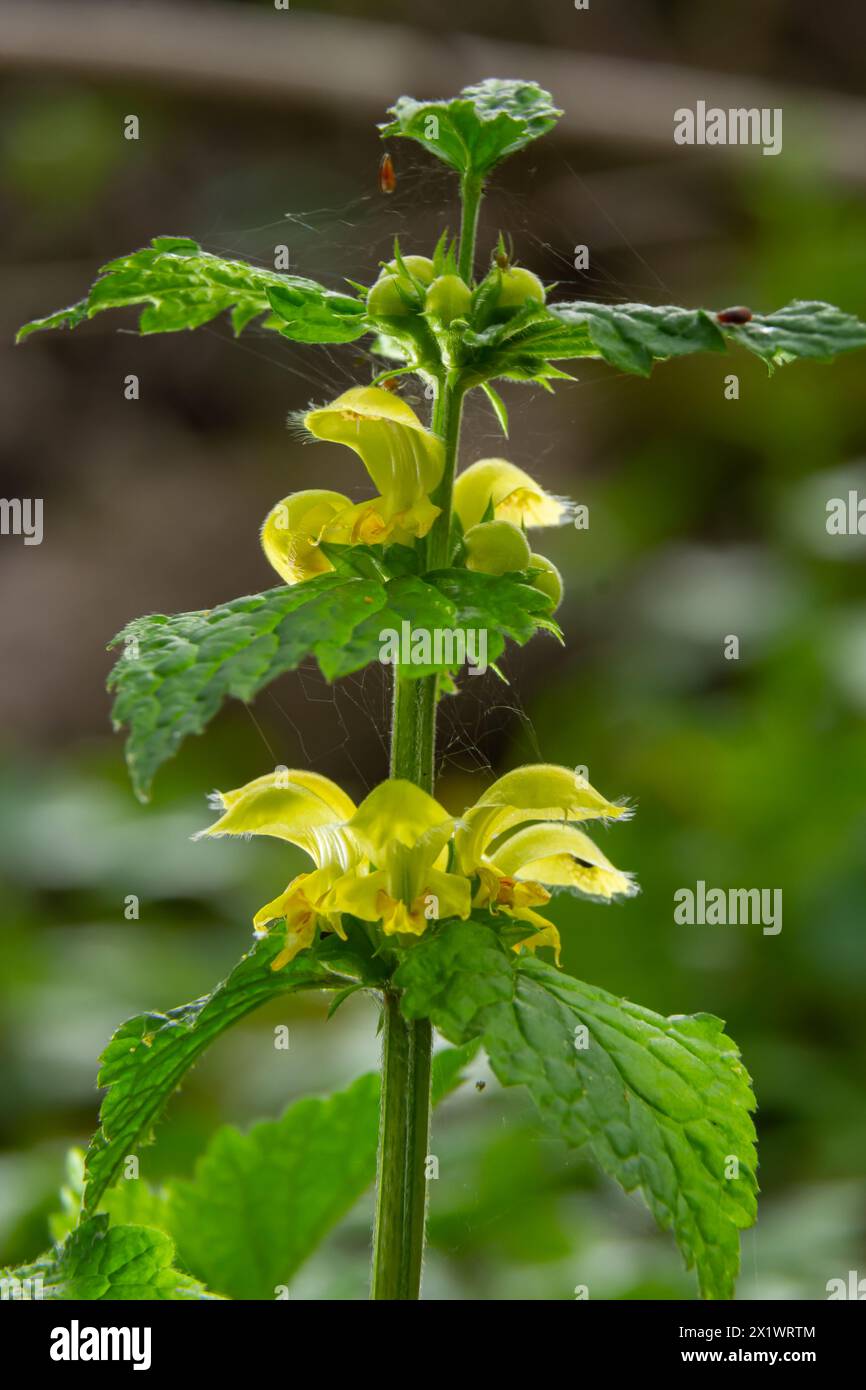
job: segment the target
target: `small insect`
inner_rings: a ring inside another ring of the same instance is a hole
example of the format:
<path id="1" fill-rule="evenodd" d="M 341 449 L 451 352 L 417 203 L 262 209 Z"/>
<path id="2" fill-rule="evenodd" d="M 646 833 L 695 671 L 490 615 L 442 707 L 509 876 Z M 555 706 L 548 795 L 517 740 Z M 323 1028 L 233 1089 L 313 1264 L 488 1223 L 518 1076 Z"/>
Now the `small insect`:
<path id="1" fill-rule="evenodd" d="M 742 306 L 736 306 L 718 312 L 716 316 L 719 323 L 731 325 L 742 325 L 748 323 L 753 317 L 752 311 L 748 307 Z"/>
<path id="2" fill-rule="evenodd" d="M 392 392 L 396 392 L 398 384 L 398 378 L 391 376 L 380 381 L 381 388 Z"/>
<path id="3" fill-rule="evenodd" d="M 475 1083 L 475 1089 L 479 1092 L 483 1091 L 486 1087 L 486 1082 L 480 1080 Z"/>
<path id="4" fill-rule="evenodd" d="M 395 191 L 397 180 L 392 158 L 387 151 L 382 157 L 379 167 L 379 188 L 381 193 L 386 194 L 391 194 Z"/>
<path id="5" fill-rule="evenodd" d="M 494 263 L 502 272 L 507 270 L 512 266 L 514 251 L 513 240 L 510 234 L 508 236 L 508 243 L 507 247 L 501 233 L 500 234 L 499 242 L 493 258 Z"/>

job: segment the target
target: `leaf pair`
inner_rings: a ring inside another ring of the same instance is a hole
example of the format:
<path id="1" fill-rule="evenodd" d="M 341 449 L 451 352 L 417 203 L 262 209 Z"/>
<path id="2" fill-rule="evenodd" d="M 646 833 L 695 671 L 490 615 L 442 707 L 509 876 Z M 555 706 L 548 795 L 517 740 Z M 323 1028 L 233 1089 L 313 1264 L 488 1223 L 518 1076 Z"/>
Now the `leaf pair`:
<path id="1" fill-rule="evenodd" d="M 460 96 L 449 100 L 421 102 L 406 96 L 401 97 L 388 112 L 394 119 L 379 126 L 383 139 L 394 137 L 411 138 L 463 176 L 482 179 L 502 160 L 553 128 L 562 113 L 554 104 L 551 95 L 532 81 L 488 79 L 463 89 Z"/>

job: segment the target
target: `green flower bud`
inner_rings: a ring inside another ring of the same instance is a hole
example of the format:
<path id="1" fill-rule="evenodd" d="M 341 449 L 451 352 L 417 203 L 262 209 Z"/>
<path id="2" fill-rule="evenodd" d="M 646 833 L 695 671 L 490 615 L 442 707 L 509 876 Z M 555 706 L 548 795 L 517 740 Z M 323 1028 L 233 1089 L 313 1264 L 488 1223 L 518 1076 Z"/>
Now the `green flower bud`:
<path id="1" fill-rule="evenodd" d="M 395 275 L 385 275 L 378 280 L 369 291 L 367 299 L 367 311 L 370 315 L 378 317 L 393 317 L 408 316 L 414 312 L 411 302 L 411 297 L 415 292 L 410 283 L 403 277 Z"/>
<path id="2" fill-rule="evenodd" d="M 521 267 L 513 267 L 502 271 L 500 292 L 496 307 L 501 310 L 515 310 L 522 307 L 529 301 L 545 304 L 546 292 L 540 279 L 533 272 Z"/>
<path id="3" fill-rule="evenodd" d="M 402 256 L 402 264 L 409 273 L 426 286 L 430 284 L 434 278 L 434 268 L 432 260 L 428 257 L 417 255 Z M 402 272 L 399 264 L 395 259 L 387 264 L 381 276 L 389 275 L 398 276 L 405 282 L 407 278 Z"/>
<path id="4" fill-rule="evenodd" d="M 530 547 L 522 530 L 510 522 L 495 520 L 480 523 L 467 530 L 463 538 L 466 549 L 466 564 L 468 569 L 495 575 L 527 569 L 530 561 Z"/>
<path id="5" fill-rule="evenodd" d="M 425 313 L 439 320 L 443 325 L 448 326 L 455 318 L 464 318 L 468 315 L 471 305 L 471 291 L 464 281 L 457 275 L 443 275 L 434 280 L 427 291 L 425 299 Z"/>
<path id="6" fill-rule="evenodd" d="M 531 579 L 531 585 L 552 599 L 554 612 L 558 609 L 562 601 L 564 593 L 564 587 L 562 577 L 557 567 L 545 556 L 535 553 L 530 553 L 528 568 L 538 569 L 542 572 Z"/>

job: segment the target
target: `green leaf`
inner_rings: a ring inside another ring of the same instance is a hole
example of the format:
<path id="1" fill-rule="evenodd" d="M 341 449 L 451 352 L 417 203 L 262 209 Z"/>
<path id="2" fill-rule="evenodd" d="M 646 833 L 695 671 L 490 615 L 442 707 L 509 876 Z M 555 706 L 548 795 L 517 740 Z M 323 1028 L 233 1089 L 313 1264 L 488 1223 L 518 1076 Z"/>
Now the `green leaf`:
<path id="1" fill-rule="evenodd" d="M 174 1268 L 175 1248 L 173 1242 L 162 1232 L 139 1226 L 109 1226 L 109 1217 L 99 1214 L 81 1225 L 65 1240 L 55 1267 L 55 1276 L 60 1286 L 59 1298 L 73 1300 L 198 1300 L 211 1297 L 200 1283 Z"/>
<path id="2" fill-rule="evenodd" d="M 167 1232 L 164 1193 L 151 1187 L 141 1179 L 126 1178 L 121 1182 L 105 1192 L 99 1204 L 99 1209 L 108 1215 L 112 1225 L 129 1225 L 150 1227 Z M 49 1216 L 49 1230 L 55 1243 L 61 1243 L 78 1223 L 81 1215 L 85 1181 L 85 1152 L 77 1147 L 68 1151 L 66 1159 L 67 1180 L 60 1190 L 60 1209 Z"/>
<path id="3" fill-rule="evenodd" d="M 169 1191 L 169 1226 L 185 1264 L 207 1280 L 209 1286 L 235 1299 L 273 1299 L 279 1285 L 285 1285 L 326 1235 L 343 1218 L 375 1178 L 380 1077 L 370 1073 L 327 1099 L 306 1098 L 292 1104 L 279 1120 L 259 1123 L 243 1134 L 230 1125 L 220 1129 L 197 1164 L 193 1180 L 174 1182 Z M 472 1045 L 436 1053 L 433 1063 L 433 1099 L 436 1104 L 462 1082 L 462 1073 L 478 1046 Z"/>
<path id="4" fill-rule="evenodd" d="M 394 119 L 379 126 L 382 138 L 405 137 L 415 140 L 462 175 L 483 178 L 500 160 L 518 151 L 554 127 L 562 112 L 554 106 L 551 95 L 532 81 L 488 79 L 463 89 L 458 97 L 448 100 L 421 102 L 403 95 L 388 112 Z"/>
<path id="5" fill-rule="evenodd" d="M 550 305 L 550 313 L 570 329 L 585 330 L 595 353 L 623 371 L 648 375 L 654 361 L 701 351 L 724 352 L 725 344 L 719 328 L 705 311 L 684 309 L 673 306 L 615 305 L 580 304 Z M 587 355 L 578 350 L 574 355 Z M 563 356 L 572 355 L 568 350 Z"/>
<path id="6" fill-rule="evenodd" d="M 145 800 L 155 772 L 189 734 L 201 733 L 229 695 L 247 701 L 271 681 L 313 655 L 327 679 L 333 681 L 381 659 L 383 630 L 402 632 L 402 623 L 431 633 L 486 629 L 489 662 L 498 659 L 508 635 L 522 644 L 540 627 L 549 628 L 550 600 L 537 590 L 516 580 L 445 569 L 425 578 L 404 574 L 385 582 L 336 573 L 232 601 L 217 608 L 172 616 L 154 615 L 132 621 L 111 643 L 125 649 L 109 678 L 109 688 L 117 693 L 112 715 L 115 727 L 129 725 L 126 759 L 137 794 Z M 442 659 L 403 668 L 413 678 L 454 667 L 447 644 L 442 646 Z"/>
<path id="7" fill-rule="evenodd" d="M 495 576 L 465 569 L 456 568 L 429 573 L 427 579 L 455 606 L 458 626 L 464 629 L 485 630 L 488 635 L 488 661 L 494 661 L 504 649 L 504 637 L 509 637 L 520 645 L 524 644 L 541 628 L 559 634 L 559 627 L 548 618 L 553 603 L 546 595 L 517 577 Z"/>
<path id="8" fill-rule="evenodd" d="M 171 1239 L 160 1231 L 136 1225 L 109 1226 L 108 1215 L 97 1215 L 79 1225 L 60 1245 L 29 1266 L 3 1271 L 0 1277 L 32 1281 L 26 1296 L 49 1300 L 136 1301 L 200 1300 L 213 1298 L 199 1282 L 174 1268 L 175 1248 Z M 42 1281 L 39 1293 L 32 1293 L 34 1280 Z"/>
<path id="9" fill-rule="evenodd" d="M 204 1050 L 232 1025 L 272 997 L 300 990 L 344 985 L 315 954 L 305 952 L 277 972 L 270 965 L 284 944 L 284 927 L 276 926 L 266 937 L 258 941 L 211 994 L 167 1013 L 146 1013 L 130 1019 L 117 1030 L 102 1055 L 97 1085 L 109 1088 L 100 1108 L 100 1125 L 87 1151 L 85 1169 L 84 1210 L 93 1213 L 128 1155 L 148 1139 L 153 1125 L 182 1079 Z"/>
<path id="10" fill-rule="evenodd" d="M 822 302 L 797 301 L 770 315 L 754 314 L 746 325 L 724 324 L 713 311 L 665 306 L 579 302 L 529 306 L 509 321 L 465 336 L 470 353 L 468 371 L 479 380 L 492 376 L 544 382 L 557 374 L 553 361 L 581 357 L 602 358 L 622 371 L 648 376 L 655 362 L 702 351 L 723 352 L 731 342 L 746 348 L 773 367 L 797 359 L 828 360 L 840 353 L 866 346 L 866 323 Z"/>
<path id="11" fill-rule="evenodd" d="M 370 1073 L 328 1099 L 305 1098 L 292 1105 L 279 1121 L 257 1124 L 245 1134 L 230 1126 L 221 1127 L 196 1165 L 194 1180 L 174 1183 L 169 1194 L 170 1223 L 186 1266 L 206 1275 L 210 1286 L 235 1299 L 274 1299 L 278 1285 L 285 1284 L 333 1226 L 349 1211 L 375 1176 L 379 1079 Z"/>
<path id="12" fill-rule="evenodd" d="M 492 388 L 488 382 L 483 382 L 482 388 L 494 411 L 504 437 L 508 438 L 509 427 L 507 407 L 497 392 Z"/>
<path id="13" fill-rule="evenodd" d="M 514 958 L 490 928 L 472 922 L 447 924 L 408 953 L 395 980 L 404 988 L 403 1009 L 409 1018 L 429 1017 L 451 1042 L 481 1037 L 495 1074 L 504 1085 L 525 1084 L 546 1121 L 571 1145 L 586 1148 L 599 1166 L 629 1192 L 640 1190 L 659 1225 L 673 1232 L 688 1267 L 696 1266 L 701 1294 L 709 1298 L 731 1298 L 739 1265 L 739 1230 L 752 1224 L 756 1216 L 755 1133 L 750 1113 L 755 1103 L 747 1073 L 720 1020 L 708 1014 L 665 1017 L 576 980 L 525 954 Z M 726 1177 L 736 1159 L 738 1176 Z"/>
<path id="14" fill-rule="evenodd" d="M 107 309 L 144 305 L 139 321 L 139 332 L 146 334 L 196 328 L 231 310 L 234 331 L 239 334 L 252 320 L 268 315 L 262 326 L 303 343 L 343 343 L 359 338 L 365 331 L 363 302 L 345 294 L 329 291 L 312 280 L 256 267 L 242 261 L 224 259 L 202 251 L 196 242 L 183 238 L 159 237 L 149 246 L 105 265 L 86 299 L 49 317 L 29 322 L 18 331 L 17 342 L 38 330 L 75 326 Z"/>
<path id="15" fill-rule="evenodd" d="M 829 361 L 839 354 L 866 346 L 866 323 L 825 302 L 797 300 L 768 315 L 755 314 L 746 325 L 719 325 L 725 337 L 751 351 L 772 366 L 798 359 Z"/>
<path id="16" fill-rule="evenodd" d="M 117 693 L 112 715 L 115 727 L 130 726 L 125 758 L 138 796 L 145 800 L 154 773 L 189 734 L 200 734 L 228 696 L 249 701 L 261 688 L 283 672 L 295 669 L 305 657 L 344 646 L 362 621 L 385 604 L 385 590 L 379 582 L 328 574 L 300 584 L 238 599 L 212 609 L 172 616 L 152 615 L 132 621 L 109 645 L 124 644 L 125 651 L 109 676 L 108 687 Z"/>

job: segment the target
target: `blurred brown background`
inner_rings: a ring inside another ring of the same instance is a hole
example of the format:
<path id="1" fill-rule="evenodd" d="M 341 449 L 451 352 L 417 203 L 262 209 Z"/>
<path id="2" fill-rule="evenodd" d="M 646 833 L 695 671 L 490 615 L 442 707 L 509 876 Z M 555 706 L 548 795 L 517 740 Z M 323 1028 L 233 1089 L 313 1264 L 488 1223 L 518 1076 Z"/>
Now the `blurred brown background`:
<path id="1" fill-rule="evenodd" d="M 134 317 L 105 316 L 78 330 L 8 346 L 17 324 L 79 298 L 100 264 L 161 234 L 191 235 L 211 251 L 272 265 L 276 245 L 288 245 L 293 270 L 331 284 L 372 278 L 397 233 L 404 251 L 427 252 L 457 213 L 452 178 L 408 142 L 394 142 L 397 193 L 379 195 L 377 122 L 396 95 L 445 96 L 486 75 L 533 77 L 567 112 L 559 130 L 499 170 L 482 215 L 482 256 L 502 228 L 520 260 L 570 296 L 773 309 L 793 298 L 823 298 L 866 314 L 866 105 L 862 14 L 842 3 L 617 3 L 379 4 L 104 3 L 0 4 L 3 496 L 44 498 L 45 538 L 38 548 L 2 537 L 0 737 L 5 753 L 0 854 L 8 879 L 3 939 L 0 1259 L 41 1249 L 66 1147 L 93 1129 L 95 1057 L 113 1027 L 136 1009 L 172 1006 L 207 989 L 246 944 L 250 914 L 289 877 L 280 847 L 189 845 L 211 787 L 240 784 L 277 763 L 313 765 L 360 795 L 384 774 L 384 683 L 376 670 L 329 690 L 314 669 L 283 678 L 248 711 L 235 704 L 160 775 L 151 807 L 134 805 L 108 719 L 106 642 L 133 615 L 198 608 L 272 584 L 256 531 L 272 502 L 297 487 L 321 485 L 364 496 L 361 472 L 336 449 L 306 448 L 285 427 L 287 414 L 371 377 L 371 359 L 359 348 L 303 349 L 255 329 L 235 341 L 226 322 L 178 336 L 136 337 Z M 665 1012 L 719 1012 L 741 1045 L 761 1102 L 763 1216 L 745 1242 L 743 1295 L 823 1298 L 826 1281 L 864 1263 L 863 862 L 866 676 L 863 537 L 827 538 L 825 501 L 866 483 L 862 361 L 790 366 L 770 378 L 757 360 L 741 355 L 660 366 L 648 383 L 587 362 L 555 395 L 506 386 L 512 437 L 504 442 L 485 403 L 469 405 L 464 460 L 502 453 L 590 508 L 590 530 L 536 538 L 566 576 L 565 649 L 543 640 L 507 659 L 508 688 L 488 674 L 447 705 L 442 718 L 442 799 L 459 808 L 488 776 L 529 757 L 584 765 L 606 795 L 635 797 L 639 815 L 604 842 L 616 862 L 639 873 L 643 897 L 613 910 L 567 901 L 558 906 L 570 971 Z M 455 1096 L 436 1129 L 443 1176 L 433 1195 L 428 1297 L 562 1299 L 588 1278 L 599 1297 L 691 1296 L 692 1283 L 638 1208 L 545 1144 L 527 1102 L 488 1089 Z M 273 1057 L 265 1014 L 222 1043 L 174 1104 L 147 1163 L 152 1180 L 189 1170 L 216 1123 L 276 1113 L 290 1096 L 340 1085 L 376 1059 L 371 1006 L 353 999 L 326 1030 L 318 1003 L 298 1006 L 304 1042 L 288 1064 Z M 673 110 L 697 102 L 784 108 L 784 152 L 674 146 Z M 695 884 L 784 889 L 784 931 L 674 926 L 672 892 Z M 297 1296 L 363 1297 L 366 1217 L 360 1211 L 311 1265 Z M 123 896 L 141 894 L 141 921 L 123 921 Z M 740 635 L 741 661 L 722 659 L 726 634 Z M 590 246 L 590 271 L 574 272 L 575 245 Z M 140 117 L 140 140 L 123 139 L 125 115 Z M 140 377 L 140 400 L 123 399 L 126 374 Z M 723 378 L 739 376 L 740 400 L 724 400 Z"/>

